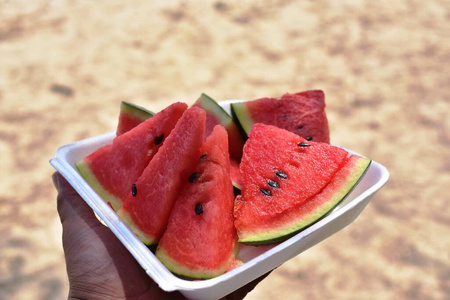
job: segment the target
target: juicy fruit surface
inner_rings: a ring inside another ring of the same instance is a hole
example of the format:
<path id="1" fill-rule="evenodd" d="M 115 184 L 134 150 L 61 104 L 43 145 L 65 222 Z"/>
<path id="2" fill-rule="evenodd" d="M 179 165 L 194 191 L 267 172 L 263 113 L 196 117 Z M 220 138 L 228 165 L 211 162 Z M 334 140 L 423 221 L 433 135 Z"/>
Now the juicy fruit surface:
<path id="1" fill-rule="evenodd" d="M 233 208 L 234 196 L 229 174 L 228 140 L 226 130 L 218 124 L 207 139 L 204 146 L 201 157 L 191 176 L 186 180 L 173 208 L 167 228 L 158 245 L 156 255 L 172 272 L 185 277 L 196 278 L 210 278 L 220 275 L 230 268 L 234 258 L 234 249 L 237 241 L 237 237 L 233 222 Z"/>
<path id="2" fill-rule="evenodd" d="M 252 223 L 247 226 L 243 226 L 240 231 L 241 242 L 248 244 L 268 244 L 280 242 L 319 220 L 335 207 L 349 194 L 366 172 L 371 162 L 370 159 L 352 155 L 341 169 L 333 177 L 328 185 L 319 193 L 308 200 L 305 204 L 294 210 L 290 210 L 280 216 L 277 221 L 271 224 L 263 223 L 258 224 Z M 239 202 L 243 199 L 239 197 L 236 201 Z"/>
<path id="3" fill-rule="evenodd" d="M 116 135 L 118 136 L 130 130 L 138 125 L 147 119 L 151 118 L 155 114 L 150 111 L 144 108 L 128 102 L 122 100 L 121 104 L 118 125 L 116 131 Z"/>
<path id="4" fill-rule="evenodd" d="M 158 143 L 154 143 L 160 136 L 168 136 L 187 107 L 185 103 L 174 103 L 151 118 L 129 131 L 115 138 L 113 143 L 100 148 L 76 164 L 76 166 L 81 174 L 85 179 L 103 198 L 106 202 L 110 202 L 115 210 L 119 209 L 131 190 L 132 183 L 140 176 L 144 169 L 162 144 L 162 140 Z"/>
<path id="5" fill-rule="evenodd" d="M 201 148 L 206 116 L 204 110 L 195 107 L 187 109 L 179 120 L 172 132 L 165 140 L 163 145 L 144 170 L 142 174 L 135 183 L 137 192 L 135 196 L 129 193 L 123 205 L 118 214 L 136 235 L 146 244 L 154 244 L 158 242 L 167 224 L 170 212 L 183 182 L 186 180 L 195 165 L 196 161 L 193 157 L 200 157 L 200 152 Z"/>
<path id="6" fill-rule="evenodd" d="M 199 98 L 193 105 L 201 108 L 205 110 L 207 114 L 206 121 L 205 137 L 209 136 L 213 130 L 216 125 L 220 125 L 224 126 L 228 134 L 229 148 L 229 153 L 232 158 L 239 160 L 242 155 L 242 150 L 244 143 L 242 136 L 238 127 L 231 116 L 214 100 L 208 96 L 203 93 Z"/>
<path id="7" fill-rule="evenodd" d="M 325 97 L 323 92 L 319 90 L 312 90 L 299 93 L 283 95 L 280 99 L 276 98 L 263 98 L 251 101 L 232 104 L 233 112 L 239 122 L 246 133 L 249 133 L 253 124 L 260 123 L 277 126 L 277 127 L 288 130 L 312 141 L 330 143 L 328 120 L 325 111 Z"/>
<path id="8" fill-rule="evenodd" d="M 240 241 L 244 242 L 249 239 L 245 235 L 256 235 L 271 228 L 275 228 L 286 225 L 280 216 L 286 215 L 301 208 L 305 208 L 312 197 L 320 193 L 330 182 L 335 175 L 346 163 L 348 153 L 343 149 L 324 143 L 316 143 L 308 141 L 301 137 L 288 131 L 269 125 L 255 124 L 250 132 L 248 140 L 244 148 L 244 154 L 240 166 L 243 184 L 242 195 L 237 198 L 235 204 L 235 225 L 238 231 Z M 277 235 L 285 235 L 289 233 L 278 231 Z M 278 237 L 270 237 L 274 239 Z"/>

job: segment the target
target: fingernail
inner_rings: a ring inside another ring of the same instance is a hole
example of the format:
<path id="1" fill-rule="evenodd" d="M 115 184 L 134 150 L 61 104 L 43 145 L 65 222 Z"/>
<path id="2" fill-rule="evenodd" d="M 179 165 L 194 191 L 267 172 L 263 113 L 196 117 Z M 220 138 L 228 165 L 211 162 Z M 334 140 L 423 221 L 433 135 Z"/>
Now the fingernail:
<path id="1" fill-rule="evenodd" d="M 58 177 L 59 177 L 57 173 L 54 173 L 52 176 L 52 180 L 54 185 L 57 190 L 59 190 L 59 181 Z"/>

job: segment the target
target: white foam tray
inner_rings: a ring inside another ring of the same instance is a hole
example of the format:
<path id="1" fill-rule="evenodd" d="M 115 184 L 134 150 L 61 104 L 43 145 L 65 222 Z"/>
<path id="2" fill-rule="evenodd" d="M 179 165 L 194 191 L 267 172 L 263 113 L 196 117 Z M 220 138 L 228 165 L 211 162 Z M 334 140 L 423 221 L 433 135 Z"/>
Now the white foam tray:
<path id="1" fill-rule="evenodd" d="M 387 181 L 389 177 L 389 171 L 382 165 L 373 160 L 365 175 L 356 187 L 333 211 L 316 223 L 282 243 L 277 245 L 257 247 L 240 245 L 239 257 L 244 264 L 216 278 L 200 281 L 191 281 L 178 278 L 169 271 L 165 267 L 147 247 L 128 228 L 115 213 L 84 180 L 77 171 L 73 164 L 104 145 L 110 143 L 116 134 L 112 132 L 62 146 L 57 150 L 55 155 L 50 161 L 52 166 L 59 171 L 118 238 L 136 259 L 149 276 L 165 291 L 179 291 L 189 299 L 219 299 L 275 268 L 337 232 L 353 222 L 359 215 L 375 194 Z M 225 110 L 230 112 L 230 103 L 240 100 L 230 100 L 219 103 Z M 346 148 L 350 153 L 354 152 Z"/>

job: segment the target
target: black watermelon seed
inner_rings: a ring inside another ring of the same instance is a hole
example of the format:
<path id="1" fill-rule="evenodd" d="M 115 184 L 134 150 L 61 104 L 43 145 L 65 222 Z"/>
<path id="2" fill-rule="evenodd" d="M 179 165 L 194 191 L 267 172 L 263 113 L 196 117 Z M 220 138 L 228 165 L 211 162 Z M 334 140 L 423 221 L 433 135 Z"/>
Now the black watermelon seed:
<path id="1" fill-rule="evenodd" d="M 309 143 L 305 142 L 302 142 L 298 143 L 298 146 L 303 147 L 308 147 L 311 145 Z"/>
<path id="2" fill-rule="evenodd" d="M 201 175 L 200 173 L 196 172 L 192 173 L 188 178 L 188 180 L 190 183 L 194 183 Z"/>
<path id="3" fill-rule="evenodd" d="M 301 125 L 297 127 L 297 130 L 300 130 L 304 128 L 304 125 Z"/>
<path id="4" fill-rule="evenodd" d="M 160 134 L 162 135 L 156 137 L 154 140 L 155 145 L 159 145 L 163 140 L 164 138 L 164 134 Z"/>
<path id="5" fill-rule="evenodd" d="M 135 197 L 137 194 L 137 188 L 135 183 L 132 183 L 132 185 L 131 192 L 133 197 Z"/>
<path id="6" fill-rule="evenodd" d="M 277 182 L 269 179 L 268 181 L 268 185 L 274 188 L 279 188 L 279 186 Z"/>
<path id="7" fill-rule="evenodd" d="M 263 188 L 260 189 L 260 190 L 263 194 L 267 196 L 271 196 L 271 192 L 270 191 Z"/>
<path id="8" fill-rule="evenodd" d="M 311 141 L 313 138 L 309 136 L 305 138 L 307 141 Z"/>
<path id="9" fill-rule="evenodd" d="M 201 159 L 205 158 L 206 157 L 206 153 L 205 153 L 201 155 L 200 158 Z"/>
<path id="10" fill-rule="evenodd" d="M 203 213 L 203 207 L 201 203 L 197 203 L 195 207 L 195 213 L 198 215 L 202 215 Z"/>
<path id="11" fill-rule="evenodd" d="M 276 171 L 275 174 L 279 177 L 285 179 L 289 178 L 288 177 L 287 174 L 282 171 Z"/>

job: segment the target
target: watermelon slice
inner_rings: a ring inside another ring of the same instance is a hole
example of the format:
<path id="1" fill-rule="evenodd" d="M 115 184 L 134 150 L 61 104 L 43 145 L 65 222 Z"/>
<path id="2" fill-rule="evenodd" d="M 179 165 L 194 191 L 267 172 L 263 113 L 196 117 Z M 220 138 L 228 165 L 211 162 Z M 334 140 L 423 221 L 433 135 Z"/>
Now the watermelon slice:
<path id="1" fill-rule="evenodd" d="M 153 158 L 135 183 L 134 193 L 129 193 L 118 214 L 128 226 L 145 244 L 150 245 L 157 243 L 165 230 L 171 210 L 183 182 L 185 182 L 195 166 L 197 159 L 201 154 L 206 115 L 204 110 L 196 107 L 187 109 L 173 130 L 157 153 Z"/>
<path id="2" fill-rule="evenodd" d="M 220 124 L 220 125 L 224 126 L 228 134 L 229 146 L 229 151 L 231 158 L 235 159 L 239 161 L 242 155 L 242 149 L 244 144 L 244 140 L 242 136 L 239 128 L 236 124 L 231 116 L 214 100 L 210 97 L 205 94 L 201 94 L 201 95 L 198 99 L 193 106 L 203 108 L 206 112 L 207 116 L 206 120 L 206 124 L 205 137 L 209 136 L 215 126 Z"/>
<path id="3" fill-rule="evenodd" d="M 248 134 L 254 124 L 259 123 L 276 126 L 293 132 L 311 141 L 330 143 L 328 122 L 325 111 L 325 97 L 323 92 L 319 90 L 312 90 L 293 94 L 285 94 L 280 99 L 274 98 L 263 98 L 251 101 L 230 104 L 233 116 L 244 132 Z"/>
<path id="4" fill-rule="evenodd" d="M 325 143 L 312 142 L 288 131 L 271 125 L 255 124 L 249 134 L 240 166 L 243 184 L 242 195 L 236 197 L 234 213 L 235 217 L 235 223 L 241 243 L 252 244 L 267 244 L 281 241 L 310 225 L 321 218 L 339 203 L 352 189 L 368 168 L 371 160 L 357 156 L 348 157 L 347 151 Z"/>
<path id="5" fill-rule="evenodd" d="M 130 130 L 135 127 L 139 124 L 148 119 L 154 115 L 154 113 L 144 108 L 131 103 L 126 101 L 121 101 L 120 111 L 118 125 L 116 131 L 116 135 L 118 136 Z"/>
<path id="6" fill-rule="evenodd" d="M 229 174 L 229 162 L 227 133 L 223 126 L 217 125 L 205 142 L 201 157 L 194 171 L 185 182 L 171 213 L 167 228 L 158 245 L 156 255 L 167 268 L 174 273 L 183 277 L 202 279 L 211 278 L 222 274 L 231 268 L 236 254 L 237 235 L 233 223 L 233 208 L 234 196 Z"/>
<path id="7" fill-rule="evenodd" d="M 100 148 L 77 163 L 75 165 L 81 175 L 94 190 L 101 196 L 104 201 L 109 202 L 115 211 L 119 209 L 131 190 L 133 184 L 142 173 L 144 169 L 162 145 L 164 138 L 168 136 L 187 107 L 186 103 L 174 103 L 151 118 L 142 123 L 131 130 L 115 138 L 112 143 Z"/>

